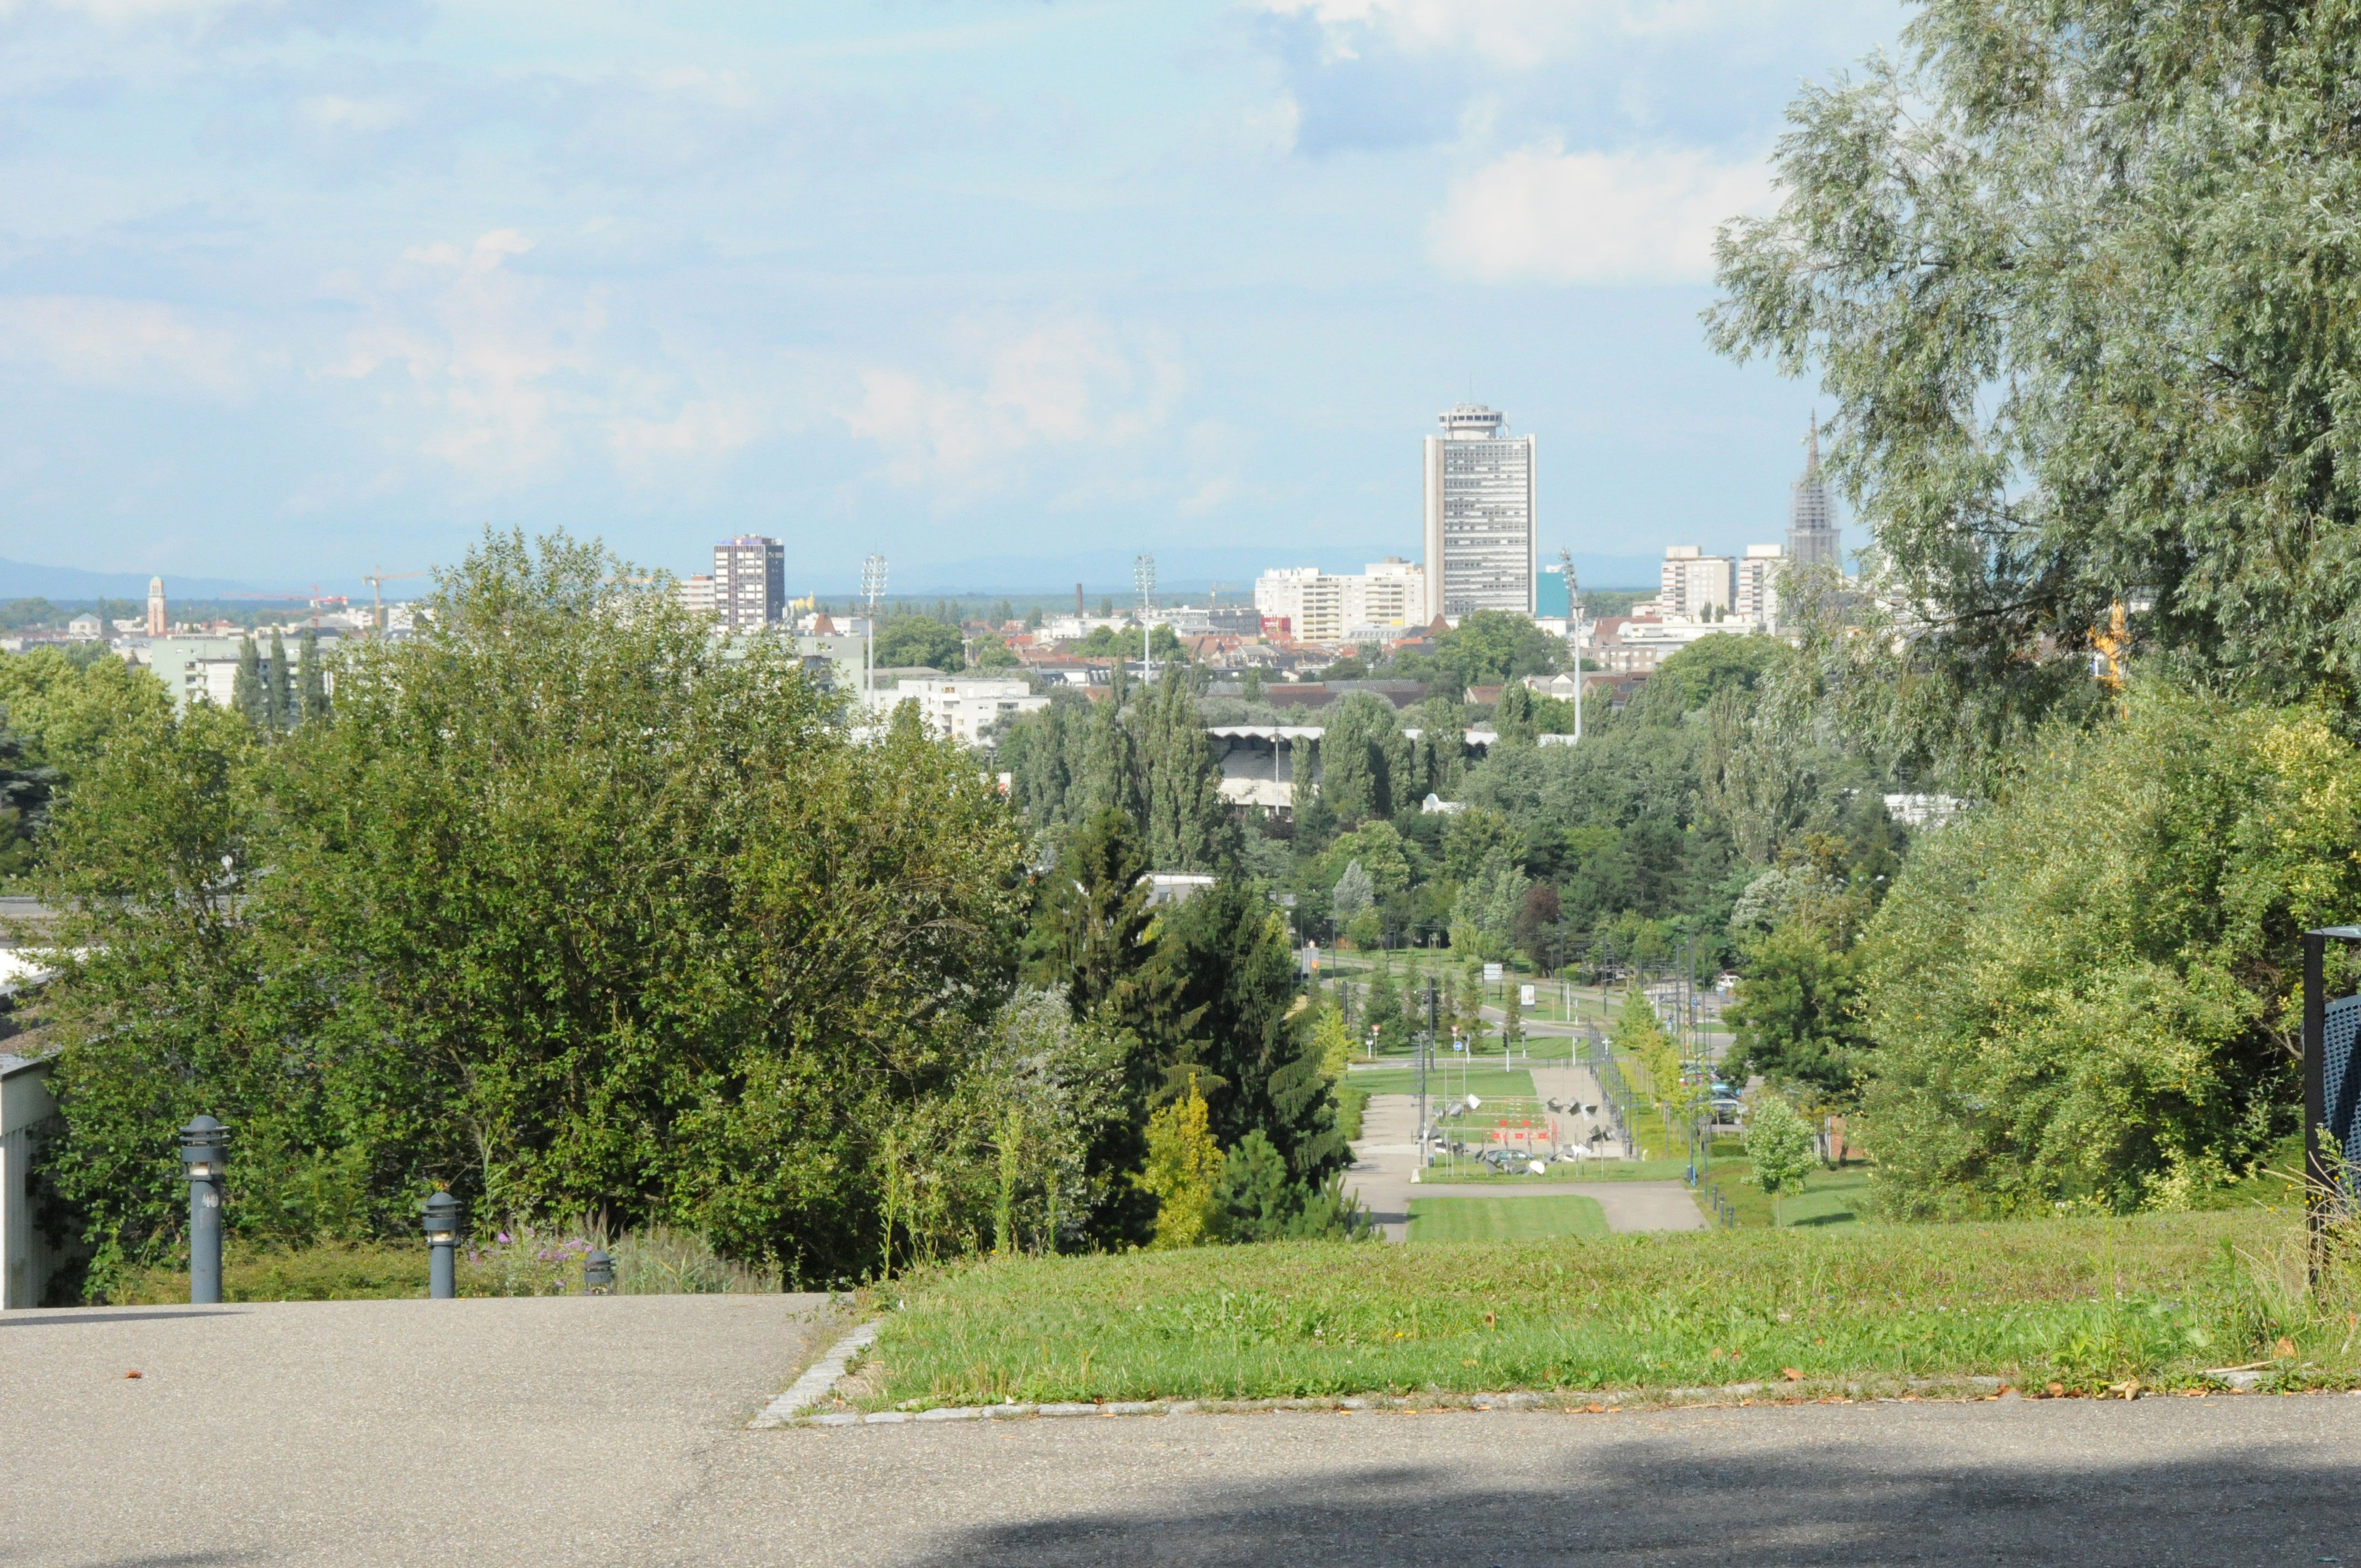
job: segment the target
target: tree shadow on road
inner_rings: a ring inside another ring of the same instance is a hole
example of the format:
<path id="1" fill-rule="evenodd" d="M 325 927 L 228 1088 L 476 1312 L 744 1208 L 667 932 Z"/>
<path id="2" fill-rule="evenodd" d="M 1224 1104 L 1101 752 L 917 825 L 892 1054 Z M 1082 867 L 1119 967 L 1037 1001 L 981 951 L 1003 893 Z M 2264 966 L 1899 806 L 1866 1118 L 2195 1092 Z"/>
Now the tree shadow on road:
<path id="1" fill-rule="evenodd" d="M 2355 1535 L 2355 1467 L 2312 1450 L 2301 1458 L 2252 1447 L 2205 1463 L 2125 1464 L 2092 1452 L 2015 1453 L 1972 1469 L 1956 1456 L 1930 1465 L 1849 1445 L 1784 1454 L 1713 1458 L 1677 1442 L 1653 1441 L 1601 1449 L 1565 1450 L 1563 1483 L 1467 1486 L 1464 1471 L 1396 1465 L 1205 1492 L 1179 1488 L 1164 1509 L 1078 1508 L 1038 1521 L 952 1532 L 922 1563 L 1073 1568 L 1111 1563 L 1364 1568 L 1520 1568 L 1554 1563 L 1870 1564 L 2310 1564 L 2361 1555 Z"/>

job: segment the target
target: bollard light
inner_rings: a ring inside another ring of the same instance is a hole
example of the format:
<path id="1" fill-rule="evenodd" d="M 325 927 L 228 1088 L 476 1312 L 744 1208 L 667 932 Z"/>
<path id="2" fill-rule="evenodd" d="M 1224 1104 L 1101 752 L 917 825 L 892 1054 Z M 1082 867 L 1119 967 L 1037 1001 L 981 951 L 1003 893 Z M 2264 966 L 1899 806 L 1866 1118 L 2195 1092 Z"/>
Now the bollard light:
<path id="1" fill-rule="evenodd" d="M 614 1266 L 610 1255 L 602 1249 L 594 1249 L 586 1256 L 584 1266 L 584 1288 L 586 1295 L 611 1295 L 615 1278 Z"/>
<path id="2" fill-rule="evenodd" d="M 192 1304 L 218 1304 L 221 1299 L 221 1215 L 227 1129 L 213 1116 L 201 1114 L 181 1130 L 180 1138 L 185 1178 L 190 1185 L 190 1265 Z"/>
<path id="3" fill-rule="evenodd" d="M 424 1205 L 424 1233 L 430 1250 L 430 1299 L 445 1299 L 456 1298 L 456 1272 L 455 1251 L 461 1223 L 462 1204 L 445 1190 L 432 1194 Z"/>

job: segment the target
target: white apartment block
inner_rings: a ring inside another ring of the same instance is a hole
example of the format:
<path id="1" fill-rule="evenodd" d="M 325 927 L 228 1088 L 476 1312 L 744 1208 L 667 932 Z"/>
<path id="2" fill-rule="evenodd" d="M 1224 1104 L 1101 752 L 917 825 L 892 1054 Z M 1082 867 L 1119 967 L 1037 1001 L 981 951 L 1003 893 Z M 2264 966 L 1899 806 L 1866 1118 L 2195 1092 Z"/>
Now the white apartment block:
<path id="1" fill-rule="evenodd" d="M 1706 555 L 1697 545 L 1668 546 L 1661 569 L 1658 602 L 1666 617 L 1702 620 L 1713 619 L 1716 613 L 1725 616 L 1732 609 L 1735 583 L 1734 564 L 1730 557 Z"/>
<path id="2" fill-rule="evenodd" d="M 1482 405 L 1460 404 L 1440 416 L 1444 433 L 1424 438 L 1425 559 L 1430 616 L 1436 611 L 1454 620 L 1478 609 L 1500 610 L 1531 617 L 1536 611 L 1536 458 L 1534 436 L 1508 437 L 1505 415 Z"/>
<path id="3" fill-rule="evenodd" d="M 935 732 L 972 748 L 983 744 L 991 727 L 1005 718 L 1047 708 L 1050 699 L 1034 695 L 1026 680 L 945 675 L 939 678 L 903 678 L 893 692 L 879 691 L 873 696 L 873 707 L 889 712 L 905 701 L 916 701 L 925 720 Z"/>
<path id="4" fill-rule="evenodd" d="M 1311 642 L 1380 641 L 1394 633 L 1425 624 L 1429 618 L 1426 574 L 1422 566 L 1395 556 L 1367 565 L 1360 576 L 1325 574 L 1315 568 L 1276 569 L 1263 574 L 1255 587 L 1255 610 L 1267 621 L 1285 620 L 1290 639 Z"/>
<path id="5" fill-rule="evenodd" d="M 1788 559 L 1780 544 L 1748 544 L 1743 556 L 1736 563 L 1734 617 L 1763 630 L 1778 630 L 1778 578 Z"/>
<path id="6" fill-rule="evenodd" d="M 714 578 L 709 575 L 694 575 L 676 581 L 675 589 L 682 606 L 693 615 L 711 618 L 715 612 Z"/>

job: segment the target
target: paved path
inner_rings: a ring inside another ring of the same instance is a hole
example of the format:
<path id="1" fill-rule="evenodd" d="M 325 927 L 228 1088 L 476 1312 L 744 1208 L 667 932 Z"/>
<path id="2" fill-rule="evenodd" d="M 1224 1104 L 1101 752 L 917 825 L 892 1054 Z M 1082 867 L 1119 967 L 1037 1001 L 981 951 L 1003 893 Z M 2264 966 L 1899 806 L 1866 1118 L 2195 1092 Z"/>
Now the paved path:
<path id="1" fill-rule="evenodd" d="M 1604 1415 L 1323 1413 L 747 1431 L 743 1421 L 790 1374 L 809 1299 L 628 1298 L 613 1300 L 409 1302 L 1 1314 L 0 1561 L 14 1568 L 390 1568 L 489 1564 L 1084 1568 L 1110 1563 L 1283 1568 L 1348 1560 L 1356 1567 L 1720 1564 L 2308 1564 L 2350 1556 L 2361 1399 L 2345 1397 L 1862 1405 Z"/>
<path id="2" fill-rule="evenodd" d="M 1415 1163 L 1416 1101 L 1412 1096 L 1373 1095 L 1363 1115 L 1363 1138 L 1354 1144 L 1355 1162 L 1346 1174 L 1347 1187 L 1357 1193 L 1389 1242 L 1406 1240 L 1411 1200 L 1420 1197 L 1510 1198 L 1582 1195 L 1598 1201 L 1610 1231 L 1621 1233 L 1704 1230 L 1708 1223 L 1686 1187 L 1677 1181 L 1537 1182 L 1533 1184 L 1412 1183 L 1409 1179 Z M 1536 1091 L 1545 1098 L 1598 1103 L 1588 1069 L 1560 1068 L 1534 1069 Z M 1543 1087 L 1543 1074 L 1559 1082 L 1556 1088 Z"/>
<path id="3" fill-rule="evenodd" d="M 215 1309 L 110 1309 L 0 1312 L 0 1564 L 620 1563 L 703 1477 L 706 1451 L 728 1438 L 809 1358 L 819 1297 L 686 1296 L 235 1305 Z"/>

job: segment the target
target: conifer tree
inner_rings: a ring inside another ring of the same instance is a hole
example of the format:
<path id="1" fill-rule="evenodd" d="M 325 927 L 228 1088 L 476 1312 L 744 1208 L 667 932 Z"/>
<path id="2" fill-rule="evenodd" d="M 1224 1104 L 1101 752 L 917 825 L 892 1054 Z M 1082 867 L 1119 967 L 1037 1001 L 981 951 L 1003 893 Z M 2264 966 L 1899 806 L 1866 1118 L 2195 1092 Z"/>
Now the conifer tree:
<path id="1" fill-rule="evenodd" d="M 297 717 L 294 693 L 289 676 L 286 650 L 280 630 L 274 626 L 270 633 L 269 660 L 266 686 L 267 728 L 273 731 L 291 729 Z"/>
<path id="2" fill-rule="evenodd" d="M 258 729 L 267 727 L 266 708 L 267 696 L 259 666 L 259 656 L 254 639 L 249 635 L 242 640 L 237 668 L 233 687 L 232 707 Z"/>
<path id="3" fill-rule="evenodd" d="M 298 699 L 299 711 L 293 717 L 298 723 L 326 718 L 330 712 L 324 669 L 321 664 L 318 635 L 316 628 L 306 628 L 302 635 Z"/>

